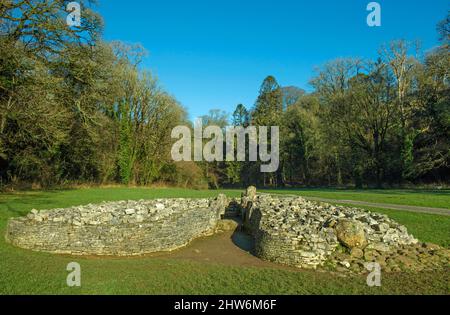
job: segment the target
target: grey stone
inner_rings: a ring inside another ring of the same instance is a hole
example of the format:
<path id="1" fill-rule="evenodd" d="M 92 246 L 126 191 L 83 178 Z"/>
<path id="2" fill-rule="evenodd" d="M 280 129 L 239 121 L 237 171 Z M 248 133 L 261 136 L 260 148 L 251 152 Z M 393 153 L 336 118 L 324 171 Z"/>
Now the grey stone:
<path id="1" fill-rule="evenodd" d="M 389 229 L 389 225 L 385 223 L 381 223 L 379 224 L 377 223 L 371 226 L 375 231 L 380 232 L 385 232 Z"/>
<path id="2" fill-rule="evenodd" d="M 391 247 L 386 244 L 379 242 L 378 243 L 374 243 L 370 244 L 365 248 L 370 249 L 371 249 L 375 250 L 379 252 L 389 252 L 391 251 Z"/>

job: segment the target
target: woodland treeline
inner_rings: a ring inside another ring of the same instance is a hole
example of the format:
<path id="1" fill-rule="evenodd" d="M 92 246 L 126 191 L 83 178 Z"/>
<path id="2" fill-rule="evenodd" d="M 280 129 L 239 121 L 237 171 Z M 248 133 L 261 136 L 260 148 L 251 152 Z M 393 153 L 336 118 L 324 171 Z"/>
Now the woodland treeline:
<path id="1" fill-rule="evenodd" d="M 271 75 L 264 80 L 255 103 L 247 106 L 239 104 L 233 114 L 214 109 L 202 117 L 203 125 L 280 126 L 280 169 L 274 174 L 262 174 L 258 163 L 242 162 L 173 162 L 170 152 L 173 141 L 171 131 L 177 125 L 192 125 L 185 109 L 171 94 L 163 89 L 150 71 L 141 68 L 141 61 L 147 55 L 141 46 L 102 40 L 102 18 L 88 8 L 91 1 L 81 1 L 83 10 L 81 27 L 67 27 L 65 7 L 71 1 L 1 0 L 0 5 L 0 180 L 2 186 L 36 185 L 40 187 L 51 187 L 72 184 L 109 184 L 113 183 L 143 185 L 163 183 L 186 187 L 259 186 L 384 186 L 408 184 L 448 184 L 450 180 L 450 85 L 449 16 L 436 27 L 442 45 L 424 54 L 414 43 L 396 41 L 381 47 L 376 61 L 351 58 L 331 61 L 318 69 L 311 81 L 313 92 L 307 93 L 295 87 L 281 87 Z"/>

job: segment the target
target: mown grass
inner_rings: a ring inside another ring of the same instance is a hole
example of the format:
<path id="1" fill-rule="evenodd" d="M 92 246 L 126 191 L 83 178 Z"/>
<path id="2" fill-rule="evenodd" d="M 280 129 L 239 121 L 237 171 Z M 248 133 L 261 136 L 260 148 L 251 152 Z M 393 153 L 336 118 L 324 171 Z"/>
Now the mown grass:
<path id="1" fill-rule="evenodd" d="M 90 189 L 43 192 L 34 192 L 0 195 L 0 274 L 0 294 L 449 294 L 449 272 L 438 272 L 407 274 L 408 273 L 383 275 L 381 288 L 368 288 L 365 277 L 356 277 L 342 278 L 332 274 L 309 271 L 291 271 L 282 269 L 230 266 L 176 259 L 143 257 L 139 258 L 111 258 L 93 259 L 45 254 L 15 248 L 5 242 L 3 237 L 8 218 L 24 215 L 32 209 L 46 209 L 91 203 L 96 203 L 106 200 L 143 199 L 170 197 L 208 197 L 217 195 L 219 191 L 200 191 L 176 189 L 144 189 L 113 188 L 109 189 Z M 392 211 L 389 215 L 405 224 L 418 237 L 429 237 L 430 222 L 435 221 L 433 229 L 438 229 L 436 240 L 448 244 L 448 234 L 450 223 L 441 216 L 427 220 L 421 215 Z M 80 263 L 82 270 L 82 288 L 70 288 L 66 286 L 67 264 L 73 261 Z M 228 196 L 238 196 L 240 191 L 226 190 Z M 379 210 L 384 213 L 388 210 Z"/>
<path id="2" fill-rule="evenodd" d="M 191 295 L 224 294 L 444 294 L 448 293 L 448 275 L 436 272 L 415 274 L 394 274 L 383 277 L 381 288 L 371 288 L 367 286 L 365 277 L 340 278 L 331 274 L 308 271 L 297 272 L 274 269 L 227 266 L 189 261 L 147 258 L 119 259 L 86 259 L 55 256 L 27 252 L 15 249 L 13 253 L 8 249 L 2 248 L 2 255 L 6 255 L 6 261 L 2 261 L 2 268 L 0 272 L 0 293 L 5 294 L 187 294 Z M 67 273 L 65 269 L 68 263 L 76 260 L 81 266 L 81 288 L 69 288 L 66 284 Z"/>
<path id="3" fill-rule="evenodd" d="M 389 190 L 354 190 L 350 189 L 346 190 L 326 189 L 284 189 L 280 190 L 261 190 L 266 193 L 289 194 L 294 194 L 309 197 L 315 197 L 340 200 L 351 200 L 378 203 L 415 206 L 450 209 L 450 190 Z"/>

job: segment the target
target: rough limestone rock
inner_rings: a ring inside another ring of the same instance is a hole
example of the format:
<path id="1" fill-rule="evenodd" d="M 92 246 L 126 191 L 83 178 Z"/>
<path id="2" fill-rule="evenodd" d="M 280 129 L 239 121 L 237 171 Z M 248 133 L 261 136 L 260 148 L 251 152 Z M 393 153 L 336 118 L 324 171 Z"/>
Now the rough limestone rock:
<path id="1" fill-rule="evenodd" d="M 359 221 L 355 220 L 341 219 L 337 224 L 335 229 L 338 240 L 345 246 L 351 249 L 356 248 L 363 248 L 367 246 L 367 241 L 365 235 L 364 226 Z"/>
<path id="2" fill-rule="evenodd" d="M 247 188 L 246 192 L 242 194 L 241 203 L 242 207 L 245 209 L 246 209 L 250 208 L 252 203 L 253 203 L 256 198 L 256 187 L 252 186 L 251 186 Z"/>
<path id="3" fill-rule="evenodd" d="M 218 221 L 218 223 L 216 229 L 217 232 L 222 232 L 235 231 L 239 226 L 238 222 L 234 220 L 226 219 Z"/>
<path id="4" fill-rule="evenodd" d="M 252 206 L 256 199 L 257 193 L 256 187 L 252 186 L 251 186 L 246 189 L 246 192 L 242 194 L 241 200 L 241 204 L 242 212 L 241 216 L 244 221 L 244 224 L 249 221 L 251 216 L 252 216 L 252 211 L 253 207 Z"/>
<path id="5" fill-rule="evenodd" d="M 364 251 L 356 247 L 351 250 L 350 255 L 355 258 L 363 258 L 364 256 Z"/>
<path id="6" fill-rule="evenodd" d="M 217 219 L 219 220 L 223 218 L 225 214 L 227 208 L 230 202 L 226 196 L 227 195 L 222 194 L 218 194 L 220 195 L 214 200 L 214 208 L 218 209 L 217 210 Z"/>
<path id="7" fill-rule="evenodd" d="M 250 200 L 254 200 L 256 197 L 257 191 L 255 186 L 251 186 L 249 187 L 248 187 L 246 191 L 246 195 Z"/>

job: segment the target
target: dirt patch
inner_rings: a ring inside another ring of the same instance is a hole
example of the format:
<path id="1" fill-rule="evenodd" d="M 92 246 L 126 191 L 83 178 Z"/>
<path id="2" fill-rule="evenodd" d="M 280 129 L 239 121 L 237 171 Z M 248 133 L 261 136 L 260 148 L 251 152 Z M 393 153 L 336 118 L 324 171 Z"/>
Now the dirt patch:
<path id="1" fill-rule="evenodd" d="M 252 254 L 253 246 L 253 238 L 246 233 L 239 231 L 232 232 L 228 231 L 213 236 L 196 239 L 187 246 L 181 249 L 167 253 L 157 253 L 145 256 L 151 257 L 165 258 L 196 261 L 196 262 L 218 264 L 231 266 L 248 267 L 254 267 L 275 268 L 296 271 L 301 270 L 296 268 L 273 263 L 259 259 Z"/>

